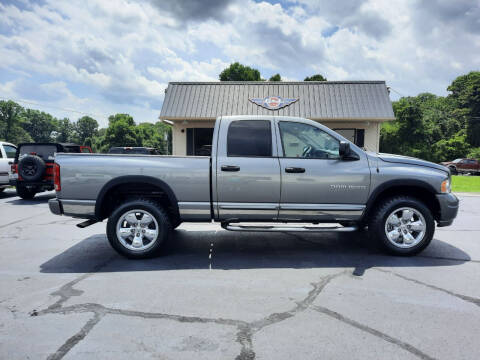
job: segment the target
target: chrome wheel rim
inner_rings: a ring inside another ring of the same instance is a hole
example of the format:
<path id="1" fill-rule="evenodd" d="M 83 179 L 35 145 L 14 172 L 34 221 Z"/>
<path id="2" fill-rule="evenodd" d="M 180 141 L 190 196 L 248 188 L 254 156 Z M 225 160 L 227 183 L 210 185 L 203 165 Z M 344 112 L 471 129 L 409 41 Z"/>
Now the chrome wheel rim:
<path id="1" fill-rule="evenodd" d="M 399 248 L 410 248 L 415 246 L 421 242 L 424 239 L 426 231 L 426 222 L 423 215 L 416 209 L 409 207 L 402 207 L 391 212 L 387 218 L 385 225 L 385 233 L 390 243 Z"/>
<path id="2" fill-rule="evenodd" d="M 124 213 L 119 219 L 116 226 L 116 232 L 117 238 L 122 245 L 129 250 L 137 252 L 144 251 L 152 247 L 156 243 L 159 232 L 159 227 L 156 219 L 147 211 L 139 209 L 133 209 L 135 210 L 130 210 Z"/>

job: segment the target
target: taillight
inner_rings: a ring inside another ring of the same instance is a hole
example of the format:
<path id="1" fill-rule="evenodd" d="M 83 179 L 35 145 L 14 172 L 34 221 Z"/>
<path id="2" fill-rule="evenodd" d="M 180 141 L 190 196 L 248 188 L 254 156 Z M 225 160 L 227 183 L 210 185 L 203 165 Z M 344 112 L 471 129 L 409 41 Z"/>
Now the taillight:
<path id="1" fill-rule="evenodd" d="M 11 167 L 11 172 L 12 174 L 16 174 L 18 170 L 17 168 L 17 164 L 12 164 Z"/>
<path id="2" fill-rule="evenodd" d="M 53 169 L 54 181 L 54 185 L 55 191 L 61 191 L 60 174 L 60 166 L 56 163 L 54 163 Z"/>

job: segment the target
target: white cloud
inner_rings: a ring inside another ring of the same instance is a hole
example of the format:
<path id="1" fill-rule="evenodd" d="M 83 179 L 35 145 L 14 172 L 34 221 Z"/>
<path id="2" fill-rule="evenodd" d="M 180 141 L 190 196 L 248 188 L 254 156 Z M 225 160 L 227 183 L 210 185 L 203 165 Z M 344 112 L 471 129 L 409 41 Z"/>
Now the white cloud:
<path id="1" fill-rule="evenodd" d="M 260 69 L 264 78 L 279 72 L 284 79 L 299 80 L 315 73 L 321 73 L 331 80 L 356 79 L 382 79 L 402 94 L 413 95 L 425 90 L 444 95 L 447 85 L 458 75 L 480 68 L 480 33 L 478 25 L 479 3 L 461 0 L 456 7 L 443 0 L 432 1 L 408 0 L 395 2 L 395 7 L 390 0 L 350 0 L 333 2 L 325 0 L 295 0 L 284 5 L 265 2 L 230 0 L 218 7 L 216 1 L 182 0 L 177 2 L 113 0 L 109 1 L 95 0 L 62 2 L 47 0 L 40 3 L 27 3 L 20 6 L 0 3 L 0 95 L 32 100 L 59 107 L 69 107 L 105 114 L 129 111 L 140 121 L 156 121 L 168 81 L 213 81 L 230 62 L 238 61 Z"/>

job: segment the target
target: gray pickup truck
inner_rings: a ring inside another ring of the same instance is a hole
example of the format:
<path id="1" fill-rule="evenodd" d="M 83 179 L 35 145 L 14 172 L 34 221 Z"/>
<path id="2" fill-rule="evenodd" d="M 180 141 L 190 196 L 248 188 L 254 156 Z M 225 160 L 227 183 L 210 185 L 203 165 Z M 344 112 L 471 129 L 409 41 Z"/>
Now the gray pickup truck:
<path id="1" fill-rule="evenodd" d="M 220 222 L 224 229 L 236 231 L 354 231 L 367 228 L 373 240 L 387 252 L 397 255 L 410 255 L 418 253 L 430 243 L 436 226 L 449 226 L 458 213 L 459 201 L 450 191 L 450 172 L 446 167 L 418 159 L 387 154 L 365 152 L 335 132 L 316 122 L 301 118 L 273 116 L 224 116 L 217 119 L 214 131 L 211 157 L 189 157 L 145 155 L 81 154 L 59 153 L 55 156 L 54 179 L 57 197 L 49 201 L 51 212 L 87 220 L 77 226 L 83 227 L 108 218 L 107 233 L 110 244 L 120 253 L 131 258 L 144 258 L 157 254 L 173 229 L 183 222 Z M 328 227 L 323 223 L 336 224 Z"/>

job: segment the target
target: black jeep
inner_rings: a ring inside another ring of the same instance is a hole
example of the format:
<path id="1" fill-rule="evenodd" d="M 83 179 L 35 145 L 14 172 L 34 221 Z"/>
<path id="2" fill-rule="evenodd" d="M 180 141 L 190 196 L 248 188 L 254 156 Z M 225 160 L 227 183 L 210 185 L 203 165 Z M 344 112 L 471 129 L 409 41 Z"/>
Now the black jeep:
<path id="1" fill-rule="evenodd" d="M 54 156 L 56 152 L 69 153 L 92 152 L 89 147 L 81 146 L 76 144 L 64 143 L 22 143 L 18 145 L 14 161 L 11 167 L 12 177 L 9 184 L 16 187 L 17 194 L 24 199 L 32 199 L 36 193 L 54 189 L 54 178 L 53 174 Z"/>

